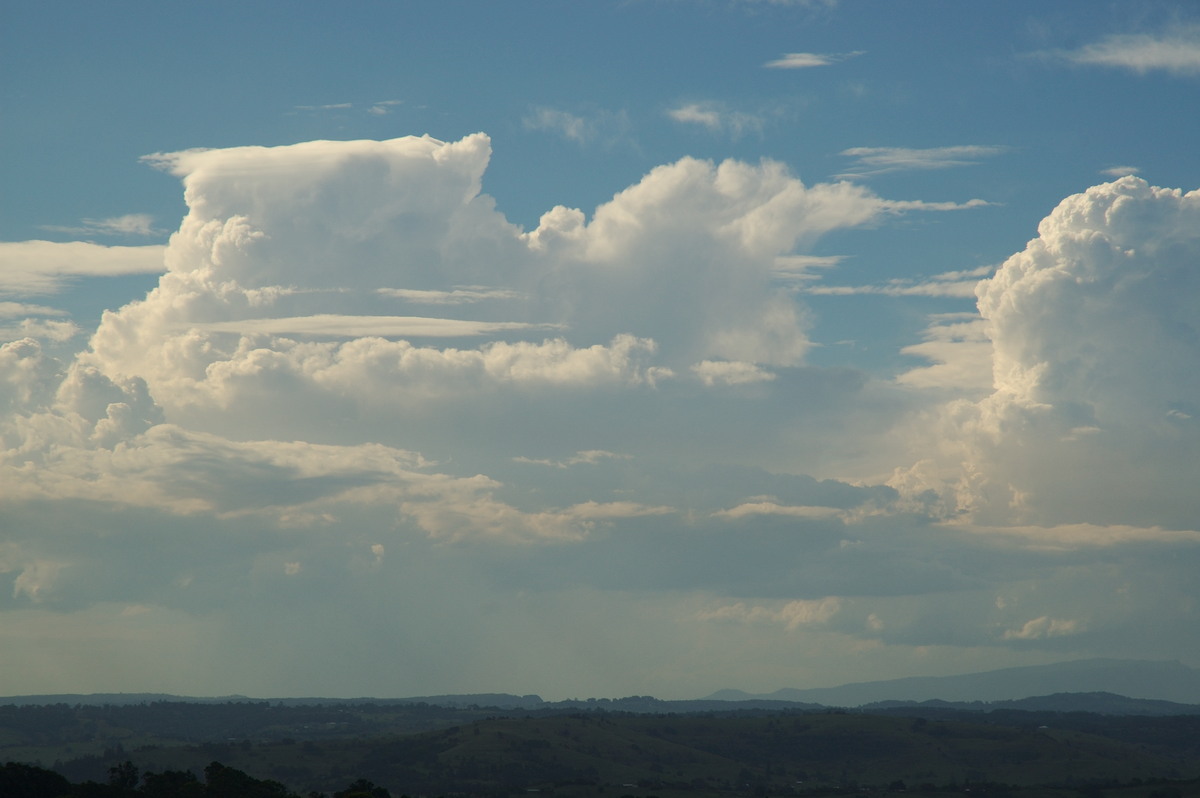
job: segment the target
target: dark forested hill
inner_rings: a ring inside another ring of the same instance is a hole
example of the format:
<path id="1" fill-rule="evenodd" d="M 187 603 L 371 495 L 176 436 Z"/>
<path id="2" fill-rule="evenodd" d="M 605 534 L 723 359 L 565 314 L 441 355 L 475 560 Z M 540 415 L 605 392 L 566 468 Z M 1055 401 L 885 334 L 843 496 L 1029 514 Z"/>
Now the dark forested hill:
<path id="1" fill-rule="evenodd" d="M 1035 785 L 1052 785 L 1031 798 L 1054 794 L 1077 798 L 1079 789 L 1104 787 L 1128 798 L 1184 798 L 1191 786 L 1171 786 L 1178 792 L 1153 796 L 1152 786 L 1200 777 L 1200 716 L 1121 717 L 1072 712 L 960 711 L 930 706 L 872 712 L 758 710 L 720 713 L 639 714 L 598 710 L 565 712 L 407 706 L 350 705 L 291 707 L 249 702 L 201 705 L 160 702 L 124 707 L 0 707 L 0 761 L 41 764 L 73 782 L 103 782 L 124 762 L 141 773 L 201 774 L 215 761 L 261 780 L 273 780 L 300 794 L 340 792 L 350 780 L 365 779 L 398 795 L 514 795 L 538 792 L 570 797 L 770 796 L 865 795 L 870 791 L 960 792 L 971 784 L 974 791 L 1029 790 Z"/>

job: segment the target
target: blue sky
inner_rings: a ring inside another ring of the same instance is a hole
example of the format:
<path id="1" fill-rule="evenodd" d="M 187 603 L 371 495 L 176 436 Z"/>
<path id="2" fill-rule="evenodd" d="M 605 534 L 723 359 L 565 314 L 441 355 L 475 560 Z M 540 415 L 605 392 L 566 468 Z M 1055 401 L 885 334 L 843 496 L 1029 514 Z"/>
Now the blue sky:
<path id="1" fill-rule="evenodd" d="M 1200 162 L 1194 146 L 1200 84 L 1200 13 L 1183 3 L 790 2 L 782 0 L 501 3 L 35 3 L 6 8 L 0 43 L 0 555 L 0 694 L 159 690 L 198 695 L 393 695 L 493 691 L 569 696 L 697 697 L 727 686 L 756 691 L 1104 656 L 1200 661 L 1194 572 L 1200 557 L 1195 491 L 1200 387 Z"/>

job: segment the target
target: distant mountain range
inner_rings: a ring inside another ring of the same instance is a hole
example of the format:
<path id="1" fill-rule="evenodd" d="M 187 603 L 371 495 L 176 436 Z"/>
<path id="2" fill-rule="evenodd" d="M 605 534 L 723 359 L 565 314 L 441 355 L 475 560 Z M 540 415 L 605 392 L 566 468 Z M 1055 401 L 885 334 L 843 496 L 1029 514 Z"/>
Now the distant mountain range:
<path id="1" fill-rule="evenodd" d="M 888 701 L 865 704 L 858 708 L 860 711 L 905 714 L 923 714 L 927 711 L 951 710 L 975 712 L 992 712 L 1006 710 L 1045 713 L 1065 713 L 1082 712 L 1106 715 L 1141 716 L 1200 715 L 1200 705 L 1180 703 L 1160 700 L 1131 698 L 1106 692 L 1086 693 L 1059 693 L 1013 700 L 989 702 L 953 702 L 934 700 L 920 702 L 906 701 Z"/>
<path id="2" fill-rule="evenodd" d="M 300 697 L 268 698 L 234 695 L 211 697 L 200 697 L 158 693 L 95 693 L 91 694 L 52 694 L 0 697 L 0 705 L 41 706 L 57 704 L 95 706 L 107 705 L 123 706 L 164 702 L 174 702 L 202 704 L 251 703 L 267 703 L 288 706 L 332 705 L 343 704 L 365 704 L 388 705 L 425 704 L 451 708 L 491 707 L 509 710 L 520 709 L 535 709 L 551 706 L 535 695 L 520 696 L 496 693 L 443 695 L 396 698 L 360 697 L 348 698 L 316 697 Z"/>
<path id="3" fill-rule="evenodd" d="M 399 698 L 251 698 L 239 695 L 200 698 L 154 693 L 67 694 L 0 697 L 0 705 L 121 705 L 175 702 L 202 704 L 264 702 L 287 706 L 351 704 L 403 705 L 420 704 L 458 709 L 494 708 L 508 712 L 591 709 L 633 713 L 683 713 L 749 710 L 815 709 L 841 707 L 883 712 L 906 709 L 987 711 L 1020 710 L 1035 712 L 1088 712 L 1113 715 L 1200 715 L 1200 671 L 1174 661 L 1087 659 L 1041 666 L 1018 667 L 944 677 L 914 677 L 812 689 L 781 689 L 769 694 L 752 694 L 737 690 L 721 690 L 705 698 L 693 700 L 663 700 L 648 696 L 549 702 L 536 695 L 516 695 L 497 693 L 440 695 Z"/>
<path id="4" fill-rule="evenodd" d="M 1027 666 L 945 677 L 915 677 L 848 684 L 837 687 L 802 689 L 782 689 L 769 694 L 751 694 L 736 690 L 721 690 L 707 698 L 726 701 L 771 700 L 821 704 L 827 706 L 854 707 L 888 701 L 921 702 L 935 700 L 950 702 L 998 702 L 1065 693 L 1106 693 L 1137 699 L 1147 699 L 1185 704 L 1200 704 L 1200 672 L 1177 661 L 1153 661 L 1110 659 L 1087 659 L 1040 666 Z"/>

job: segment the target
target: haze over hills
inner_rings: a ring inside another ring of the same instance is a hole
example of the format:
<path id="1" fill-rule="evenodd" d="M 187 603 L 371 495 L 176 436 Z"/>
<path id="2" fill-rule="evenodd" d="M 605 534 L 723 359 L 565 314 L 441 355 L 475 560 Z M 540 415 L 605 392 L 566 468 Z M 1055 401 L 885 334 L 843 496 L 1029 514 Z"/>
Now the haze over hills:
<path id="1" fill-rule="evenodd" d="M 944 677 L 911 678 L 757 696 L 730 690 L 697 700 L 663 700 L 648 696 L 544 701 L 540 696 L 497 693 L 449 694 L 391 698 L 251 698 L 240 695 L 194 698 L 155 693 L 26 696 L 0 699 L 0 749 L 9 762 L 52 762 L 60 780 L 101 782 L 122 767 L 133 773 L 212 774 L 229 767 L 251 779 L 270 779 L 296 796 L 338 790 L 351 774 L 400 794 L 508 794 L 553 791 L 564 798 L 602 798 L 634 787 L 664 795 L 729 796 L 733 790 L 817 798 L 860 785 L 889 785 L 887 794 L 899 795 L 915 783 L 928 798 L 961 794 L 960 783 L 1041 786 L 1054 798 L 1079 798 L 1081 786 L 1104 784 L 1111 798 L 1160 798 L 1200 795 L 1200 701 L 1178 702 L 1146 696 L 1166 695 L 1186 699 L 1200 697 L 1200 672 L 1174 661 L 1086 660 Z M 0 797 L 11 793 L 0 771 Z"/>
<path id="2" fill-rule="evenodd" d="M 701 699 L 663 700 L 648 696 L 547 701 L 536 695 L 481 693 L 382 698 L 280 697 L 254 698 L 241 695 L 198 697 L 153 693 L 54 694 L 0 697 L 0 705 L 129 705 L 169 702 L 204 704 L 265 702 L 285 706 L 356 704 L 398 705 L 419 704 L 452 708 L 490 707 L 505 710 L 603 709 L 633 713 L 704 712 L 740 709 L 762 709 L 841 707 L 885 708 L 929 702 L 959 709 L 1026 709 L 1032 711 L 1087 711 L 1108 714 L 1200 714 L 1200 671 L 1176 661 L 1086 659 L 1041 666 L 1029 666 L 942 677 L 913 677 L 811 689 L 784 688 L 769 694 L 752 694 L 730 688 Z"/>
<path id="3" fill-rule="evenodd" d="M 159 693 L 94 693 L 90 694 L 47 694 L 0 697 L 0 705 L 39 706 L 62 704 L 92 706 L 123 706 L 161 702 L 174 702 L 202 704 L 249 703 L 267 702 L 285 706 L 355 704 L 408 704 L 421 703 L 451 708 L 481 706 L 505 709 L 537 709 L 546 703 L 537 695 L 520 696 L 500 693 L 446 695 L 393 698 L 363 697 L 251 697 L 244 695 L 201 697 Z"/>
<path id="4" fill-rule="evenodd" d="M 742 701 L 749 700 L 777 700 L 850 707 L 889 701 L 996 702 L 1063 693 L 1109 693 L 1130 698 L 1159 700 L 1187 704 L 1200 704 L 1200 672 L 1177 661 L 1154 661 L 1111 659 L 1086 659 L 1040 666 L 1029 666 L 943 677 L 911 677 L 891 680 L 845 684 L 837 687 L 804 689 L 786 688 L 767 694 L 751 694 L 737 690 L 722 690 L 709 696 L 710 700 Z"/>

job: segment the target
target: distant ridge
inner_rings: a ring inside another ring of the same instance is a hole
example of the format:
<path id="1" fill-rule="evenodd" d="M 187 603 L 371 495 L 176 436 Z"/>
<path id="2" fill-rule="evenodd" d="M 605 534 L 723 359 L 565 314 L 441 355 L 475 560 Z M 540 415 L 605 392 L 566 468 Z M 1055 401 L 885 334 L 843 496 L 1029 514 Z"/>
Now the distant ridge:
<path id="1" fill-rule="evenodd" d="M 751 694 L 737 690 L 722 690 L 700 700 L 663 700 L 648 696 L 555 701 L 544 701 L 540 696 L 493 693 L 435 695 L 398 698 L 339 698 L 317 697 L 253 698 L 241 695 L 194 697 L 157 693 L 48 694 L 0 697 L 0 705 L 111 705 L 115 706 L 169 702 L 202 704 L 265 703 L 292 706 L 367 704 L 388 705 L 421 704 L 459 709 L 494 708 L 504 711 L 560 711 L 570 709 L 590 709 L 637 713 L 673 713 L 818 709 L 828 707 L 861 707 L 869 711 L 891 711 L 909 707 L 990 711 L 1000 709 L 1128 715 L 1200 714 L 1200 672 L 1179 662 L 1108 659 L 1086 659 L 1041 666 L 1026 666 L 944 677 L 915 677 L 810 689 L 782 689 L 770 694 Z"/>
<path id="2" fill-rule="evenodd" d="M 263 699 L 252 699 L 243 695 L 235 695 L 216 697 L 195 697 L 156 693 L 95 693 L 91 694 L 53 694 L 0 697 L 0 705 L 30 706 L 35 705 L 56 705 L 61 704 L 72 705 L 99 706 L 106 705 L 119 706 L 161 702 L 218 703 L 259 701 Z"/>
<path id="3" fill-rule="evenodd" d="M 573 699 L 551 702 L 545 701 L 538 695 L 517 695 L 500 693 L 431 695 L 396 698 L 360 697 L 348 698 L 312 697 L 257 698 L 240 695 L 217 697 L 195 697 L 155 693 L 100 693 L 96 694 L 55 694 L 0 697 L 0 705 L 33 706 L 122 706 L 157 703 L 216 704 L 235 703 L 269 704 L 284 707 L 355 705 L 369 704 L 383 706 L 426 705 L 454 710 L 493 709 L 503 712 L 547 711 L 554 712 L 584 709 L 639 714 L 722 712 L 742 710 L 774 711 L 802 709 L 823 709 L 820 705 L 777 700 L 756 700 L 732 701 L 707 699 L 693 700 L 663 700 L 648 696 L 631 696 L 617 699 L 595 698 L 584 700 Z"/>
<path id="4" fill-rule="evenodd" d="M 504 709 L 535 709 L 541 707 L 544 703 L 540 696 L 534 694 L 521 696 L 507 694 L 488 693 L 484 694 L 438 695 L 389 700 L 387 703 L 421 703 L 445 707 L 462 708 L 473 706 L 482 707 L 492 707 Z"/>
<path id="5" fill-rule="evenodd" d="M 944 710 L 990 712 L 1001 710 L 1062 713 L 1083 712 L 1102 715 L 1145 716 L 1200 715 L 1200 705 L 1152 699 L 1131 698 L 1106 692 L 1063 693 L 1012 700 L 988 702 L 954 702 L 937 699 L 919 702 L 894 700 L 865 704 L 858 708 L 868 712 L 894 712 L 905 714 L 915 710 Z"/>
<path id="6" fill-rule="evenodd" d="M 1086 659 L 1041 666 L 1026 666 L 945 677 L 913 677 L 882 681 L 845 684 L 837 687 L 805 689 L 785 688 L 770 694 L 753 695 L 737 690 L 722 690 L 708 697 L 712 700 L 740 701 L 753 700 L 781 700 L 850 707 L 889 701 L 921 702 L 935 700 L 951 702 L 998 702 L 1064 693 L 1109 693 L 1136 699 L 1149 699 L 1187 704 L 1200 704 L 1200 672 L 1177 661 L 1156 661 L 1109 659 Z"/>
<path id="7" fill-rule="evenodd" d="M 447 695 L 381 699 L 370 697 L 342 698 L 316 697 L 257 698 L 242 695 L 234 695 L 214 697 L 198 697 L 156 693 L 95 693 L 91 694 L 55 694 L 0 697 L 0 705 L 13 705 L 20 706 L 65 704 L 70 705 L 101 706 L 106 705 L 119 706 L 165 702 L 208 704 L 239 703 L 268 703 L 289 706 L 350 704 L 427 704 L 455 708 L 475 706 L 509 709 L 531 709 L 543 706 L 544 702 L 538 695 L 481 694 Z"/>

